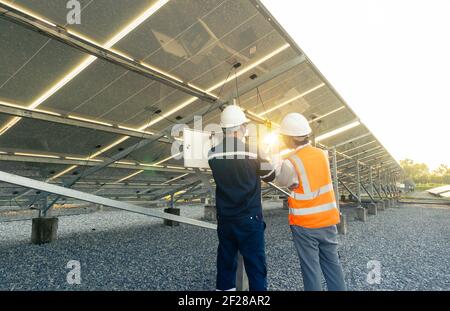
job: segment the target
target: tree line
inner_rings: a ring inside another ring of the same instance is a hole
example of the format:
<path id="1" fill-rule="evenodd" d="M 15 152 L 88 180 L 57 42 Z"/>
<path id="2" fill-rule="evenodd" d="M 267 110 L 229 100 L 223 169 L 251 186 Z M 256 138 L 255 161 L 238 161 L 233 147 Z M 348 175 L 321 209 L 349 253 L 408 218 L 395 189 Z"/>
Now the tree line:
<path id="1" fill-rule="evenodd" d="M 431 171 L 426 164 L 422 163 L 416 163 L 410 159 L 404 159 L 399 162 L 408 177 L 412 179 L 416 184 L 426 184 L 430 183 L 439 184 L 450 184 L 450 169 L 446 164 L 442 164 L 436 169 Z"/>

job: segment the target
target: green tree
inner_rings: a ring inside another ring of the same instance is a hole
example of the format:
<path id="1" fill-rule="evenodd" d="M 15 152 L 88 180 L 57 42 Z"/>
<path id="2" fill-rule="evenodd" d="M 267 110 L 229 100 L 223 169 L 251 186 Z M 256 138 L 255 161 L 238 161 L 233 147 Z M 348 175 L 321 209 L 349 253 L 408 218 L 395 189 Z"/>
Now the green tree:
<path id="1" fill-rule="evenodd" d="M 437 184 L 450 184 L 450 169 L 446 164 L 442 164 L 437 168 L 431 172 L 426 164 L 422 163 L 416 163 L 410 159 L 403 159 L 405 160 L 400 160 L 400 164 L 408 177 L 412 179 L 415 183 L 422 184 L 432 183 Z"/>
<path id="2" fill-rule="evenodd" d="M 416 183 L 426 183 L 430 182 L 430 173 L 429 169 L 427 165 L 423 163 L 414 163 L 414 161 L 410 159 L 406 159 L 404 160 L 400 160 L 400 164 L 405 172 L 407 176 L 408 176 Z"/>
<path id="3" fill-rule="evenodd" d="M 447 165 L 443 164 L 442 163 L 439 167 L 434 170 L 431 174 L 431 178 L 435 180 L 436 180 L 437 183 L 447 184 L 450 183 L 450 169 Z"/>

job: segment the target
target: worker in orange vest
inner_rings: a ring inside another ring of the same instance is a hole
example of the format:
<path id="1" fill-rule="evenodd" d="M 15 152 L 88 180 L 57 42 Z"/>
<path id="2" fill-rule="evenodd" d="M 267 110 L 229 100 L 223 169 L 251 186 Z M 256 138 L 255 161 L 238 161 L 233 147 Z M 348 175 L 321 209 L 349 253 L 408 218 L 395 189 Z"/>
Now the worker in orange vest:
<path id="1" fill-rule="evenodd" d="M 347 290 L 337 250 L 337 230 L 336 225 L 340 220 L 339 213 L 333 188 L 327 151 L 311 146 L 308 138 L 312 131 L 306 118 L 298 113 L 290 113 L 283 118 L 280 127 L 280 133 L 284 143 L 292 152 L 276 165 L 276 177 L 275 182 L 280 186 L 288 187 L 292 191 L 288 199 L 289 211 L 289 224 L 293 235 L 293 239 L 300 261 L 305 290 L 313 290 L 318 291 L 322 290 L 321 277 L 321 271 L 325 278 L 328 290 Z"/>

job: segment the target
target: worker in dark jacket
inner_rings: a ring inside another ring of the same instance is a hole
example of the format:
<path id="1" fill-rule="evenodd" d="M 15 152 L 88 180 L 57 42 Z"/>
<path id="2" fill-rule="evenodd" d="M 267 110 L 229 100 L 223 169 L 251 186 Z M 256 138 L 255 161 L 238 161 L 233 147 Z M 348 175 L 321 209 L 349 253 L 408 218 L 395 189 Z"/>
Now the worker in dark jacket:
<path id="1" fill-rule="evenodd" d="M 216 185 L 216 201 L 218 225 L 217 229 L 219 242 L 217 258 L 217 272 L 216 289 L 221 290 L 236 290 L 237 255 L 239 250 L 243 257 L 245 268 L 248 277 L 250 290 L 259 291 L 267 290 L 267 275 L 264 244 L 264 237 L 265 223 L 263 219 L 261 200 L 261 179 L 267 182 L 272 181 L 275 177 L 275 173 L 268 161 L 260 158 L 257 153 L 250 152 L 249 145 L 245 143 L 245 134 L 248 121 L 244 113 L 238 106 L 230 105 L 225 108 L 221 115 L 221 126 L 224 132 L 224 140 L 209 152 L 208 160 Z"/>

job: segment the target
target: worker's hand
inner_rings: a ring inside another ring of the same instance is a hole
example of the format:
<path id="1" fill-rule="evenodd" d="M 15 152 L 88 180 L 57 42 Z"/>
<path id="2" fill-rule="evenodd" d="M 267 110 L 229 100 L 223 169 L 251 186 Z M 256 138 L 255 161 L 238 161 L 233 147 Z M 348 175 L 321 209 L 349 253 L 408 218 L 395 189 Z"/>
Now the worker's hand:
<path id="1" fill-rule="evenodd" d="M 292 191 L 297 188 L 298 188 L 299 185 L 296 183 L 294 184 L 292 184 L 292 185 L 287 188 Z"/>

